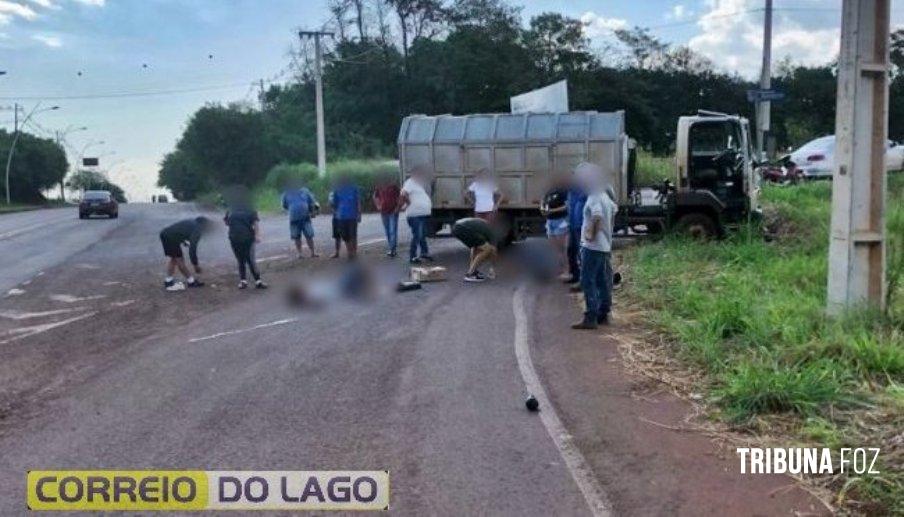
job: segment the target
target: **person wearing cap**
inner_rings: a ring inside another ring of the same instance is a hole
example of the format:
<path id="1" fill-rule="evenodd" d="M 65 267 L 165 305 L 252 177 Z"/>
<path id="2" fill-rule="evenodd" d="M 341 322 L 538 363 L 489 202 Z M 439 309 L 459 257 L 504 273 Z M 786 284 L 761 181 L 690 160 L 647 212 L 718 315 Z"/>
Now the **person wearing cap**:
<path id="1" fill-rule="evenodd" d="M 583 162 L 576 169 L 576 179 L 588 194 L 583 211 L 583 222 L 581 230 L 580 271 L 580 281 L 585 300 L 585 310 L 583 320 L 571 326 L 574 330 L 591 330 L 609 324 L 612 300 L 612 278 L 611 257 L 614 221 L 618 209 L 613 188 L 605 183 L 602 170 L 598 166 Z"/>

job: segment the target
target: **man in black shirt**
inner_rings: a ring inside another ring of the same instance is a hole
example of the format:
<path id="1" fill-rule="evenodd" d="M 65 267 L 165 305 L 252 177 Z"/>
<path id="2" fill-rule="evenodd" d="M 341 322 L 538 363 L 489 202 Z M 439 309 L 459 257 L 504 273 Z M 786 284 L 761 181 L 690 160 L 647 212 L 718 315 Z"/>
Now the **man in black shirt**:
<path id="1" fill-rule="evenodd" d="M 471 250 L 471 256 L 467 273 L 463 279 L 468 282 L 484 282 L 487 278 L 477 269 L 480 265 L 494 258 L 497 253 L 496 243 L 497 239 L 496 233 L 487 221 L 477 218 L 465 218 L 456 222 L 452 229 L 452 234 L 460 241 Z"/>
<path id="2" fill-rule="evenodd" d="M 190 272 L 185 263 L 182 250 L 182 246 L 187 244 L 189 248 L 189 257 L 196 274 L 201 274 L 202 270 L 199 264 L 197 254 L 197 247 L 202 235 L 212 227 L 211 221 L 204 216 L 180 221 L 163 229 L 160 234 L 165 256 L 169 259 L 167 265 L 167 274 L 164 286 L 169 291 L 177 291 L 185 289 L 186 285 L 190 287 L 200 287 L 204 285 L 201 281 L 195 278 Z M 175 281 L 174 275 L 177 268 L 187 280 L 185 284 Z"/>

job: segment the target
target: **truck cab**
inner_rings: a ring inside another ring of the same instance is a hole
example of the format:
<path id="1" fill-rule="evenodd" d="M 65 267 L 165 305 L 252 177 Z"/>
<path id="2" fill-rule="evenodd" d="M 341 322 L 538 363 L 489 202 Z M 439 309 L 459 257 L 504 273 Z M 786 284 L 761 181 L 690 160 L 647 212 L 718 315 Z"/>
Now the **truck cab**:
<path id="1" fill-rule="evenodd" d="M 679 118 L 676 147 L 677 175 L 674 193 L 670 197 L 672 220 L 677 227 L 692 234 L 717 234 L 723 232 L 724 227 L 741 223 L 758 211 L 759 184 L 754 171 L 752 143 L 748 119 L 739 116 L 703 111 L 694 116 L 687 116 Z"/>

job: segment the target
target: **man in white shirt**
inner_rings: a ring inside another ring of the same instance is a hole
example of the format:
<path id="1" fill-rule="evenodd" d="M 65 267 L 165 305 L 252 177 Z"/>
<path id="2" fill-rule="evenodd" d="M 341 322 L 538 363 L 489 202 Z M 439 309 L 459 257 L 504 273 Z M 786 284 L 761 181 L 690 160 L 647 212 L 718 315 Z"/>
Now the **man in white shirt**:
<path id="1" fill-rule="evenodd" d="M 432 211 L 432 201 L 426 187 L 429 183 L 426 170 L 422 167 L 415 167 L 411 172 L 409 177 L 404 183 L 400 191 L 399 210 L 405 213 L 407 221 L 412 233 L 409 261 L 413 264 L 418 264 L 425 260 L 434 261 L 429 254 L 427 242 L 427 229 Z"/>
<path id="2" fill-rule="evenodd" d="M 474 216 L 488 222 L 492 223 L 499 206 L 502 202 L 504 198 L 496 183 L 486 168 L 477 171 L 475 181 L 471 183 L 465 193 L 465 197 L 468 202 L 474 206 Z"/>
<path id="3" fill-rule="evenodd" d="M 572 325 L 572 329 L 587 330 L 595 329 L 600 325 L 608 325 L 610 321 L 612 290 L 612 278 L 611 257 L 614 221 L 618 209 L 613 188 L 604 184 L 602 169 L 593 164 L 581 163 L 576 170 L 576 174 L 589 193 L 583 210 L 583 225 L 581 231 L 581 284 L 586 306 L 583 321 Z"/>

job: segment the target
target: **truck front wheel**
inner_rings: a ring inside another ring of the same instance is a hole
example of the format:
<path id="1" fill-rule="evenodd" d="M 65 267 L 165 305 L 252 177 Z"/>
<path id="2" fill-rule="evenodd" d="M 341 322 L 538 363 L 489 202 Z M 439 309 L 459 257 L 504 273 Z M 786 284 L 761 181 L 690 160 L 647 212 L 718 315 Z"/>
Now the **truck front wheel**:
<path id="1" fill-rule="evenodd" d="M 718 228 L 713 218 L 706 214 L 700 213 L 690 213 L 680 217 L 676 225 L 676 230 L 681 234 L 700 240 L 706 240 L 714 238 L 718 235 Z"/>

